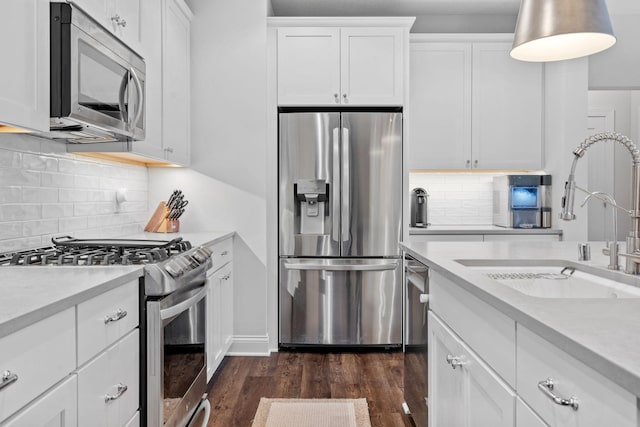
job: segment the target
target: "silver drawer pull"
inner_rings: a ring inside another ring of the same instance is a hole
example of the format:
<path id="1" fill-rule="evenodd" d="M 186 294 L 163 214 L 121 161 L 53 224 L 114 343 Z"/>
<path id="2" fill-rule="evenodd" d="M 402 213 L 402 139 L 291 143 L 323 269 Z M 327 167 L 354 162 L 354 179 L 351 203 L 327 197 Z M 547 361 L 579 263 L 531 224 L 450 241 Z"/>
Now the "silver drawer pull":
<path id="1" fill-rule="evenodd" d="M 546 378 L 548 379 L 538 382 L 538 389 L 551 400 L 558 405 L 563 406 L 570 406 L 572 409 L 577 411 L 579 407 L 578 400 L 577 398 L 572 396 L 568 399 L 563 398 L 553 393 L 554 385 L 554 381 L 550 378 Z"/>
<path id="2" fill-rule="evenodd" d="M 457 367 L 461 367 L 466 363 L 463 361 L 461 356 L 453 356 L 449 354 L 448 354 L 446 358 L 447 363 L 455 370 Z"/>
<path id="3" fill-rule="evenodd" d="M 0 379 L 0 390 L 1 390 L 10 385 L 14 383 L 18 380 L 18 376 L 10 371 L 8 370 L 7 370 L 2 373 L 2 375 Z"/>
<path id="4" fill-rule="evenodd" d="M 221 255 L 222 256 L 226 256 L 228 255 L 228 251 L 224 250 L 226 251 L 221 252 L 220 256 Z"/>
<path id="5" fill-rule="evenodd" d="M 127 311 L 120 309 L 119 308 L 115 314 L 105 316 L 104 323 L 107 324 L 111 322 L 115 322 L 127 316 Z"/>
<path id="6" fill-rule="evenodd" d="M 224 276 L 223 275 L 222 280 L 223 280 L 227 281 L 230 277 L 230 274 L 228 274 Z"/>
<path id="7" fill-rule="evenodd" d="M 105 403 L 107 403 L 111 401 L 113 401 L 119 398 L 128 390 L 128 386 L 121 383 L 120 383 L 116 385 L 117 389 L 116 393 L 112 395 L 110 394 L 106 394 L 105 397 Z"/>

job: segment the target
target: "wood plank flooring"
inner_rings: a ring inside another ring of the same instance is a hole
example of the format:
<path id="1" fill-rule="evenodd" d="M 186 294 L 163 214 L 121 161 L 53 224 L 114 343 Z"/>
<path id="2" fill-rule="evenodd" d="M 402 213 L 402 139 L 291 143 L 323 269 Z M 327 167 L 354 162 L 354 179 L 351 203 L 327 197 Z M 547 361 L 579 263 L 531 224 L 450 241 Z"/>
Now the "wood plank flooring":
<path id="1" fill-rule="evenodd" d="M 403 352 L 367 353 L 329 353 L 280 351 L 268 357 L 226 357 L 210 384 L 209 399 L 212 409 L 208 427 L 250 427 L 261 397 L 283 398 L 367 398 L 372 427 L 414 427 L 411 418 L 402 412 Z"/>

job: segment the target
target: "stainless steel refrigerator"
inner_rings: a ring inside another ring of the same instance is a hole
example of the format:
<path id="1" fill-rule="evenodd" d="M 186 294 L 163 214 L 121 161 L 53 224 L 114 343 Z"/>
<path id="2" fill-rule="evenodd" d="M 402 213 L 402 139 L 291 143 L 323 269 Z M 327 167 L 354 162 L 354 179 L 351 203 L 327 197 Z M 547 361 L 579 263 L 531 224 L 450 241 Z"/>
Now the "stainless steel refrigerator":
<path id="1" fill-rule="evenodd" d="M 400 346 L 402 342 L 402 264 L 398 245 L 402 232 L 402 113 L 398 111 L 303 111 L 279 113 L 279 342 L 281 347 L 318 346 Z"/>

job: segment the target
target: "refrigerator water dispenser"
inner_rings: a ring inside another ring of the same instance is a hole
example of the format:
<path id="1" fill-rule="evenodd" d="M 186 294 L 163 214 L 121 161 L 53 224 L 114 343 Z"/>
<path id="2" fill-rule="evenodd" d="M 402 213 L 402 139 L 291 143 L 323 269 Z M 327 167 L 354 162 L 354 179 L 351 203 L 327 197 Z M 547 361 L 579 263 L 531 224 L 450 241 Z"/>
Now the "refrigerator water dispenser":
<path id="1" fill-rule="evenodd" d="M 298 180 L 294 185 L 295 198 L 299 205 L 297 215 L 299 219 L 299 230 L 300 234 L 325 234 L 325 218 L 329 211 L 325 209 L 329 184 L 324 180 Z"/>

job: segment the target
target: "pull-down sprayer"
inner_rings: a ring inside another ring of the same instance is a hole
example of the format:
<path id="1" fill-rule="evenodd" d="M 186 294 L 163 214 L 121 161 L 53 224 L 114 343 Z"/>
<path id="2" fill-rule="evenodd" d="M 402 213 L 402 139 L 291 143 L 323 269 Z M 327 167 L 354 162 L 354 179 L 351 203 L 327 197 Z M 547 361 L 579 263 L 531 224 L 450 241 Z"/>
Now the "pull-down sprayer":
<path id="1" fill-rule="evenodd" d="M 627 237 L 627 253 L 618 253 L 618 255 L 627 257 L 625 272 L 632 274 L 640 274 L 640 151 L 638 147 L 626 136 L 611 132 L 604 132 L 589 137 L 573 151 L 574 157 L 570 173 L 565 185 L 565 191 L 562 201 L 562 210 L 559 218 L 568 221 L 575 219 L 574 209 L 575 190 L 577 189 L 593 195 L 597 198 L 601 197 L 576 185 L 575 178 L 575 172 L 578 160 L 584 156 L 588 148 L 594 144 L 603 141 L 610 141 L 620 143 L 628 150 L 632 158 L 632 206 L 630 211 L 622 209 L 630 215 L 632 219 L 631 229 Z M 616 203 L 612 204 L 604 198 L 604 202 L 609 202 L 613 207 L 620 208 Z M 612 245 L 616 245 L 616 235 Z"/>

